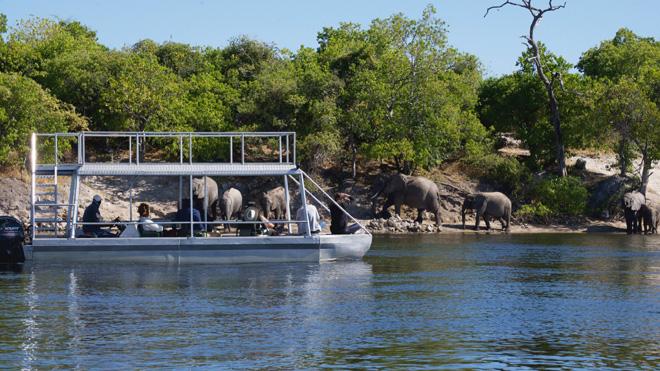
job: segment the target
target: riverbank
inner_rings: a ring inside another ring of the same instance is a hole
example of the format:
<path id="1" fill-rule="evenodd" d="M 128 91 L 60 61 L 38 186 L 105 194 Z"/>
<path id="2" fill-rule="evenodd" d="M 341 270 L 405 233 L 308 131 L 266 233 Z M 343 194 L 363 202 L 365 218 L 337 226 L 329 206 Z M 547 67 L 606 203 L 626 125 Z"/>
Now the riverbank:
<path id="1" fill-rule="evenodd" d="M 134 181 L 131 177 L 86 177 L 80 185 L 79 210 L 80 216 L 94 195 L 99 194 L 104 200 L 101 210 L 104 219 L 109 220 L 119 217 L 123 220 L 137 220 L 137 205 L 143 202 L 150 203 L 153 218 L 173 219 L 177 209 L 177 201 L 179 197 L 179 178 L 169 177 L 159 177 L 151 179 L 138 179 Z M 348 211 L 372 233 L 504 233 L 498 220 L 493 222 L 491 231 L 474 231 L 474 214 L 466 216 L 466 229 L 462 229 L 461 207 L 462 197 L 452 189 L 441 186 L 442 200 L 442 226 L 438 229 L 430 213 L 425 213 L 424 221 L 421 225 L 412 221 L 416 216 L 416 210 L 403 206 L 401 218 L 396 217 L 386 220 L 373 218 L 370 197 L 370 185 L 348 180 L 339 187 L 326 190 L 330 194 L 339 191 L 351 194 L 356 198 L 357 204 Z M 520 222 L 513 218 L 509 233 L 625 233 L 625 225 L 622 214 L 611 215 L 602 215 L 598 217 L 580 216 L 552 224 L 537 224 Z M 18 179 L 18 173 L 0 180 L 0 214 L 14 216 L 28 226 L 30 215 L 30 185 L 23 180 Z M 608 167 L 615 161 L 612 156 L 593 157 L 583 155 L 570 158 L 569 165 L 583 159 L 586 165 L 585 170 L 596 176 L 605 177 L 616 174 Z M 255 198 L 265 186 L 252 179 L 242 179 L 219 182 L 220 187 L 238 187 L 244 195 L 244 201 Z M 456 170 L 440 172 L 445 181 L 470 191 L 487 191 L 476 182 L 461 177 Z M 652 202 L 658 202 L 660 198 L 660 175 L 657 171 L 651 175 L 646 198 Z M 68 184 L 65 179 L 60 186 L 61 197 L 68 198 Z M 319 206 L 322 218 L 329 221 L 329 214 Z M 133 198 L 134 207 L 131 214 L 129 199 Z M 480 228 L 486 227 L 482 220 Z M 133 182 L 133 191 L 129 191 Z M 315 192 L 324 201 L 321 195 Z"/>

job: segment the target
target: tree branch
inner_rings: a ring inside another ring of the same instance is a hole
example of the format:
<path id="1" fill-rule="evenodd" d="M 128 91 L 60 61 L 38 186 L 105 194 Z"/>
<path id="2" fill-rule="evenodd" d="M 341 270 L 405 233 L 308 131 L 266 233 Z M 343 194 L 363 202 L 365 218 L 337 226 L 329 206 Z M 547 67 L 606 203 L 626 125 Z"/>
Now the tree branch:
<path id="1" fill-rule="evenodd" d="M 556 76 L 557 80 L 558 79 L 561 88 L 564 93 L 573 94 L 582 97 L 586 97 L 588 96 L 584 94 L 579 92 L 573 91 L 567 91 L 565 88 L 561 73 L 559 72 L 551 72 L 553 76 L 553 82 Z"/>
<path id="2" fill-rule="evenodd" d="M 549 0 L 548 7 L 547 9 L 543 10 L 531 6 L 531 0 L 521 0 L 523 4 L 513 2 L 508 0 L 500 5 L 492 6 L 488 8 L 484 16 L 485 18 L 489 14 L 490 10 L 494 9 L 498 10 L 506 5 L 510 5 L 520 7 L 529 10 L 536 19 L 536 15 L 541 15 L 548 11 L 554 11 L 563 8 L 567 5 L 565 1 L 563 5 L 553 5 L 553 0 Z"/>

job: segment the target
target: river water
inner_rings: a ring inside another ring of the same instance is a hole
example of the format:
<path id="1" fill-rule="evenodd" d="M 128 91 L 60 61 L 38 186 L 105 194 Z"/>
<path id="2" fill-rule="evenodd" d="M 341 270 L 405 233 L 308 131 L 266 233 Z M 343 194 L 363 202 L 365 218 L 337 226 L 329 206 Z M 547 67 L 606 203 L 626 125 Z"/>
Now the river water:
<path id="1" fill-rule="evenodd" d="M 464 370 L 651 370 L 660 368 L 660 236 L 585 234 L 481 234 L 375 236 L 373 246 L 363 260 L 314 264 L 265 264 L 231 265 L 27 264 L 21 267 L 5 267 L 0 274 L 0 369 L 46 370 L 51 369 L 84 370 L 162 369 L 375 370 L 411 369 Z"/>

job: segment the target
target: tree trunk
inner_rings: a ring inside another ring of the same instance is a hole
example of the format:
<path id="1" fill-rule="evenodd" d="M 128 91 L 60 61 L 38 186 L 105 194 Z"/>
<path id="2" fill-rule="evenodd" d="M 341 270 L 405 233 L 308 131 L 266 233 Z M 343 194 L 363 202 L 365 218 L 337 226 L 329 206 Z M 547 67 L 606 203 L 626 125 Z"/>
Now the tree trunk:
<path id="1" fill-rule="evenodd" d="M 558 105 L 554 96 L 554 93 L 551 94 L 549 93 L 551 101 L 551 107 L 553 115 L 553 124 L 555 132 L 556 148 L 557 172 L 558 177 L 567 177 L 567 172 L 565 156 L 564 147 L 562 139 L 561 130 L 560 119 Z"/>
<path id="2" fill-rule="evenodd" d="M 625 153 L 625 139 L 621 139 L 619 149 L 619 159 L 621 168 L 620 175 L 625 178 L 627 171 L 627 163 Z"/>
<path id="3" fill-rule="evenodd" d="M 648 152 L 649 141 L 647 138 L 643 150 L 641 151 L 642 155 L 642 169 L 640 189 L 639 192 L 646 197 L 646 193 L 650 175 L 649 171 L 651 167 L 651 162 L 653 162 L 649 159 Z"/>
<path id="4" fill-rule="evenodd" d="M 561 122 L 557 99 L 554 93 L 553 83 L 548 79 L 544 72 L 540 57 L 539 47 L 531 36 L 527 39 L 534 56 L 534 61 L 537 72 L 546 89 L 550 103 L 551 114 L 552 114 L 555 137 L 557 171 L 558 177 L 563 177 L 567 176 L 566 162 L 564 149 L 561 132 Z"/>
<path id="5" fill-rule="evenodd" d="M 355 145 L 355 143 L 353 139 L 353 135 L 350 138 L 350 146 L 352 153 L 352 179 L 355 179 L 357 175 L 357 170 L 356 166 L 357 158 L 357 149 Z"/>
<path id="6" fill-rule="evenodd" d="M 515 1 L 507 0 L 502 3 L 498 6 L 492 6 L 487 9 L 486 16 L 491 9 L 498 9 L 508 5 L 517 6 L 526 9 L 532 14 L 533 18 L 529 31 L 529 36 L 522 36 L 527 42 L 533 54 L 533 61 L 540 79 L 546 88 L 550 102 L 550 106 L 553 117 L 553 123 L 555 134 L 557 173 L 558 176 L 563 177 L 567 176 L 565 155 L 561 132 L 561 123 L 558 106 L 558 103 L 553 90 L 553 82 L 549 81 L 543 70 L 543 66 L 538 45 L 534 39 L 534 29 L 543 18 L 544 13 L 557 10 L 565 7 L 565 5 L 553 5 L 551 0 L 550 0 L 546 9 L 539 9 L 532 7 L 530 0 L 524 0 L 520 3 Z"/>

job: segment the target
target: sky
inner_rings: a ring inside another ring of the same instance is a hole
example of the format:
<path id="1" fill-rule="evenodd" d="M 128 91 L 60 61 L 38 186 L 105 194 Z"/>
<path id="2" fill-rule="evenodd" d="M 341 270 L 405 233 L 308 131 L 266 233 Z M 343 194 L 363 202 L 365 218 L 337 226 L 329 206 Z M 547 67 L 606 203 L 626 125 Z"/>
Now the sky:
<path id="1" fill-rule="evenodd" d="M 33 17 L 78 21 L 97 33 L 99 43 L 114 49 L 130 46 L 141 40 L 150 39 L 157 43 L 175 42 L 204 47 L 225 48 L 231 39 L 242 35 L 295 52 L 302 46 L 317 48 L 317 34 L 325 27 L 337 28 L 342 23 L 356 23 L 366 30 L 374 19 L 383 19 L 399 13 L 413 20 L 418 20 L 429 3 L 436 8 L 436 17 L 444 21 L 448 30 L 448 43 L 459 51 L 477 56 L 483 65 L 486 76 L 499 76 L 517 71 L 515 62 L 525 49 L 521 36 L 529 34 L 532 17 L 525 9 L 509 6 L 491 12 L 485 17 L 487 7 L 503 4 L 504 0 L 307 0 L 51 0 L 0 0 L 0 13 L 6 14 L 9 28 L 15 26 L 17 21 Z M 565 8 L 547 14 L 535 30 L 535 40 L 545 43 L 551 52 L 565 58 L 569 63 L 576 64 L 583 52 L 613 38 L 617 30 L 626 27 L 639 36 L 660 39 L 660 28 L 656 22 L 660 9 L 660 0 L 554 0 L 553 5 L 565 4 Z M 533 0 L 533 6 L 542 7 L 548 6 L 548 0 Z"/>

